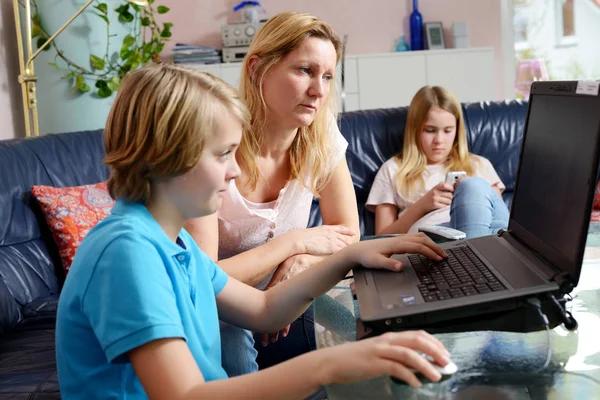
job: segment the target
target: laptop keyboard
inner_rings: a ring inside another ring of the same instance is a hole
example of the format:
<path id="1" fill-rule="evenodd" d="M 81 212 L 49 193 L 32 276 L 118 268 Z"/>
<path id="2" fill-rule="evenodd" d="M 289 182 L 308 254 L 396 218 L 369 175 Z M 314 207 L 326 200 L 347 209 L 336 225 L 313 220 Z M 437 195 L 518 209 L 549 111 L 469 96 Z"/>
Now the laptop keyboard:
<path id="1" fill-rule="evenodd" d="M 421 255 L 408 255 L 420 281 L 418 287 L 422 296 L 426 302 L 431 302 L 481 294 L 497 291 L 506 290 L 504 286 L 496 277 L 481 261 L 468 246 L 463 246 L 447 249 L 448 258 L 440 262 L 429 259 Z"/>

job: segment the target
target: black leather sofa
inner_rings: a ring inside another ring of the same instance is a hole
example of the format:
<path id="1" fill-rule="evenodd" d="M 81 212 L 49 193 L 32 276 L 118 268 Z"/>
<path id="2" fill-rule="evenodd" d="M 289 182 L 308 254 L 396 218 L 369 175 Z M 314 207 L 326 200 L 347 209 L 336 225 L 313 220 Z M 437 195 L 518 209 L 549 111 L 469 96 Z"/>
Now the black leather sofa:
<path id="1" fill-rule="evenodd" d="M 57 248 L 30 191 L 33 185 L 48 185 L 62 187 L 95 183 L 107 179 L 108 172 L 102 161 L 104 151 L 101 130 L 51 135 L 38 138 L 0 141 L 0 399 L 59 399 L 54 350 L 54 329 L 56 306 L 63 276 Z M 407 108 L 395 108 L 346 113 L 341 117 L 340 128 L 349 143 L 347 157 L 356 191 L 363 235 L 373 234 L 373 215 L 364 208 L 372 181 L 381 164 L 401 149 Z M 516 175 L 523 126 L 526 114 L 526 105 L 517 101 L 469 104 L 463 106 L 471 151 L 488 158 L 493 164 L 507 188 L 504 197 L 509 206 Z M 319 223 L 320 217 L 316 201 L 311 216 L 311 226 Z"/>

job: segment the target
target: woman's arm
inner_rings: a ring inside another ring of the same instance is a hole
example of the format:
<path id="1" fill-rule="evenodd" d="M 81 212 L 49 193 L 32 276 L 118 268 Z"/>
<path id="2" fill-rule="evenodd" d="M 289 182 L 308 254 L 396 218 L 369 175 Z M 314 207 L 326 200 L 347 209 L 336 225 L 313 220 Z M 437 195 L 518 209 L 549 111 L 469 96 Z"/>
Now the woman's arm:
<path id="1" fill-rule="evenodd" d="M 356 232 L 353 238 L 352 242 L 356 242 L 360 240 L 360 230 L 358 213 L 356 197 L 350 173 L 345 156 L 333 171 L 329 181 L 321 191 L 319 201 L 319 205 L 324 225 L 342 225 L 352 229 Z"/>
<path id="2" fill-rule="evenodd" d="M 218 260 L 219 266 L 230 276 L 251 286 L 255 286 L 273 271 L 281 262 L 294 255 L 304 251 L 291 234 L 284 234 L 260 246 L 224 260 Z M 195 240 L 198 246 L 216 262 L 218 257 L 218 240 L 219 234 L 217 213 L 211 216 L 194 219 L 186 222 L 185 227 Z"/>

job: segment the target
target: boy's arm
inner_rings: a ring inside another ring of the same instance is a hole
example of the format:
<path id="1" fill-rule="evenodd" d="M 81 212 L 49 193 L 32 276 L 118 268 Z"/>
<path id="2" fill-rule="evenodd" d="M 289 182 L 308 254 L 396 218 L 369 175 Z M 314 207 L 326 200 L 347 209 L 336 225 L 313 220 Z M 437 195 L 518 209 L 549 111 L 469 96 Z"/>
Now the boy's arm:
<path id="1" fill-rule="evenodd" d="M 203 376 L 183 339 L 166 339 L 154 341 L 128 352 L 129 359 L 149 398 L 153 400 L 238 399 L 304 399 L 320 387 L 332 383 L 343 383 L 368 379 L 383 375 L 389 375 L 405 381 L 415 388 L 421 384 L 409 367 L 421 372 L 432 381 L 440 380 L 440 376 L 433 366 L 414 350 L 420 351 L 433 357 L 439 365 L 444 366 L 449 362 L 449 354 L 441 342 L 425 332 L 410 331 L 390 333 L 373 338 L 310 352 L 267 369 L 234 378 L 205 382 Z"/>
<path id="2" fill-rule="evenodd" d="M 220 320 L 258 332 L 276 332 L 299 317 L 316 297 L 323 294 L 341 280 L 353 268 L 358 265 L 373 268 L 396 270 L 400 268 L 399 262 L 388 257 L 392 254 L 403 253 L 419 253 L 433 259 L 439 259 L 446 254 L 424 234 L 411 234 L 400 237 L 362 242 L 351 245 L 312 267 L 264 292 L 257 290 L 230 278 L 225 287 L 217 297 Z"/>
<path id="3" fill-rule="evenodd" d="M 219 399 L 302 399 L 307 397 L 321 386 L 326 384 L 326 375 L 322 352 L 310 357 L 299 357 L 276 367 L 239 377 L 214 381 L 206 383 L 198 366 L 184 340 L 175 338 L 154 341 L 129 352 L 129 359 L 138 377 L 150 399 L 156 400 Z"/>

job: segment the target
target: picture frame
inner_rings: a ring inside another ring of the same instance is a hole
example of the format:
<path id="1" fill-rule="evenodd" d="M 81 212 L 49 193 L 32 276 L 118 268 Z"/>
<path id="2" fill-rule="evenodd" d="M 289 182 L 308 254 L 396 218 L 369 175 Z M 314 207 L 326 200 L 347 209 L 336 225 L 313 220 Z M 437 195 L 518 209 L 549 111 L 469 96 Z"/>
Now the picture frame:
<path id="1" fill-rule="evenodd" d="M 424 34 L 426 49 L 433 50 L 445 49 L 446 47 L 443 26 L 442 22 L 429 22 L 424 24 Z"/>

